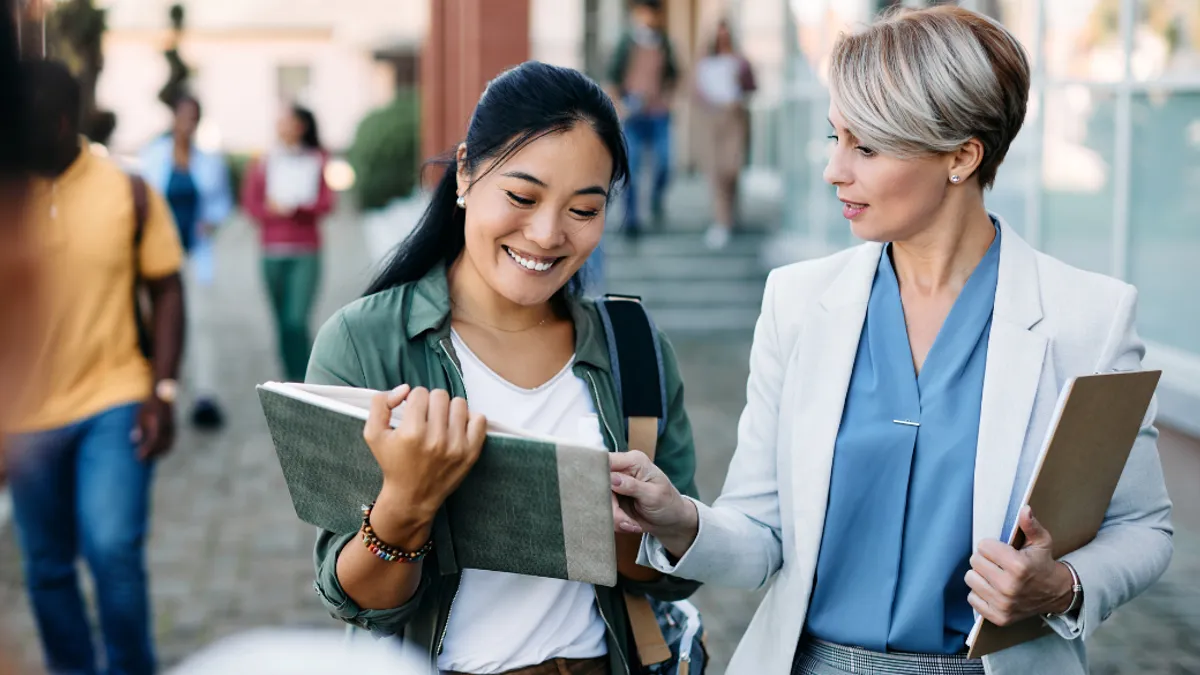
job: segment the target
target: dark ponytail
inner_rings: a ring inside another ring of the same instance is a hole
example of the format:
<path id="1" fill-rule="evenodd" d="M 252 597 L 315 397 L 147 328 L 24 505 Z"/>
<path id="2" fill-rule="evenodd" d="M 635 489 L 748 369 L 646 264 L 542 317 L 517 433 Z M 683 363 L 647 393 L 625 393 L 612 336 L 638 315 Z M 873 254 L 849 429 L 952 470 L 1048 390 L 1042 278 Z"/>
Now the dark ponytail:
<path id="1" fill-rule="evenodd" d="M 628 176 L 628 162 L 619 119 L 611 100 L 596 83 L 578 71 L 531 61 L 504 72 L 489 83 L 475 109 L 468 128 L 465 163 L 467 171 L 478 179 L 477 170 L 485 161 L 494 160 L 493 169 L 532 141 L 547 135 L 569 131 L 578 124 L 589 124 L 612 155 L 613 165 L 610 188 L 621 184 Z M 391 255 L 385 266 L 365 292 L 369 295 L 421 279 L 439 264 L 450 264 L 460 255 L 465 245 L 464 212 L 457 207 L 457 168 L 452 156 L 436 163 L 445 165 L 445 172 L 431 195 L 430 202 L 416 227 Z M 581 285 L 578 275 L 567 285 L 566 292 L 579 292 Z"/>
<path id="2" fill-rule="evenodd" d="M 322 149 L 317 121 L 312 111 L 305 107 L 298 104 L 293 104 L 291 108 L 291 112 L 294 117 L 301 122 L 304 127 L 304 131 L 301 137 L 301 146 L 310 151 L 321 151 Z"/>

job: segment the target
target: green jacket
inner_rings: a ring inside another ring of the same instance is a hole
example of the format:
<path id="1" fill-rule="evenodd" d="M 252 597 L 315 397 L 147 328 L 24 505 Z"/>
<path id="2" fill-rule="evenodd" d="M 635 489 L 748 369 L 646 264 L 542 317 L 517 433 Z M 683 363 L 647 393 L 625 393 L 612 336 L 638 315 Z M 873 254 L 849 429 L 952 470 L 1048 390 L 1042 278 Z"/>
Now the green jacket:
<path id="1" fill-rule="evenodd" d="M 449 391 L 452 396 L 467 396 L 450 336 L 450 303 L 445 267 L 438 266 L 421 280 L 360 299 L 339 311 L 322 327 L 316 339 L 306 379 L 310 383 L 388 390 L 404 383 Z M 401 635 L 409 644 L 426 648 L 435 666 L 461 575 L 451 561 L 437 561 L 436 550 L 423 566 L 423 577 L 415 596 L 403 606 L 387 610 L 361 609 L 347 596 L 336 577 L 336 559 L 341 548 L 357 535 L 338 535 L 321 530 L 315 548 L 316 590 L 333 616 L 382 637 Z M 576 335 L 576 357 L 574 373 L 588 383 L 600 419 L 605 443 L 610 451 L 627 451 L 621 407 L 615 392 L 604 329 L 593 301 L 572 299 L 569 304 Z M 683 494 L 697 496 L 694 480 L 695 459 L 692 432 L 684 407 L 683 386 L 673 351 L 664 337 L 661 347 L 668 400 L 667 420 L 656 451 L 656 463 Z M 622 590 L 670 601 L 688 598 L 700 584 L 668 576 L 651 583 L 638 583 L 621 578 L 618 588 L 595 587 L 597 606 L 608 630 L 608 643 L 612 675 L 629 675 L 632 657 Z"/>

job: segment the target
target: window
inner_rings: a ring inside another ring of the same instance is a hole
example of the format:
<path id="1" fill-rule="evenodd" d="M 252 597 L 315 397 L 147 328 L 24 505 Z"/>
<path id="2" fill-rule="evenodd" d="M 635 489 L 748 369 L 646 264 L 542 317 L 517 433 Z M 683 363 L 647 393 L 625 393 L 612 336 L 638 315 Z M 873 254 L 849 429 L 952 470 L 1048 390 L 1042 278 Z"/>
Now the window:
<path id="1" fill-rule="evenodd" d="M 309 65 L 280 65 L 277 70 L 277 90 L 280 100 L 289 102 L 302 100 L 308 97 L 311 73 Z"/>

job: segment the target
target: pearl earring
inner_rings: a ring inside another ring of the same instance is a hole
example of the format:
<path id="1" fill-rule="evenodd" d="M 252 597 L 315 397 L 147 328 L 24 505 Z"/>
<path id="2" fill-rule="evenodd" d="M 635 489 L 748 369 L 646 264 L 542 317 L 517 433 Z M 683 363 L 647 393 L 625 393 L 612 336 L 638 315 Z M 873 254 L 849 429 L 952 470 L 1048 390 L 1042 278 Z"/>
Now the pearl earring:
<path id="1" fill-rule="evenodd" d="M 961 179 L 959 175 L 952 175 L 950 178 L 951 182 L 955 183 L 959 183 Z"/>
<path id="2" fill-rule="evenodd" d="M 465 195 L 459 195 L 456 201 L 457 207 L 461 209 L 465 209 L 466 205 L 465 200 Z"/>

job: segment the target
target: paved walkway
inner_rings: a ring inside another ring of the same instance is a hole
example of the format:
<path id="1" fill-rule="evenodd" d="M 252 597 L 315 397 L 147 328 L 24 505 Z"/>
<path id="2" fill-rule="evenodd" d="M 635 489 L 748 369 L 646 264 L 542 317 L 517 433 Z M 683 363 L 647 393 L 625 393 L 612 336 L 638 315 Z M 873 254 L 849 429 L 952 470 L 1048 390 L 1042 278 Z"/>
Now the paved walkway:
<path id="1" fill-rule="evenodd" d="M 230 412 L 230 427 L 211 437 L 185 430 L 175 452 L 159 466 L 150 556 L 157 632 L 162 660 L 167 666 L 219 637 L 245 628 L 269 625 L 333 627 L 311 590 L 311 529 L 295 520 L 259 409 L 253 385 L 278 376 L 252 235 L 245 225 L 234 225 L 221 236 L 223 310 L 216 331 L 224 358 L 221 370 L 224 401 Z M 1188 527 L 1178 534 L 1176 562 L 1164 580 L 1150 592 L 1113 616 L 1091 646 L 1095 674 L 1200 673 L 1200 535 L 1200 513 L 1177 518 Z M 693 339 L 676 343 L 687 383 L 688 408 L 696 431 L 701 496 L 709 502 L 718 494 L 734 443 L 736 420 L 744 401 L 749 335 L 718 340 Z M 360 227 L 348 220 L 332 224 L 325 285 L 318 312 L 322 318 L 353 297 L 367 283 L 369 259 Z M 695 599 L 705 614 L 713 660 L 712 675 L 720 675 L 760 598 L 757 594 L 704 587 Z M 35 669 L 40 658 L 20 579 L 19 560 L 9 527 L 0 530 L 0 625 L 13 639 L 24 662 Z M 1175 489 L 1193 494 L 1200 481 L 1200 451 L 1166 437 L 1163 456 Z"/>

